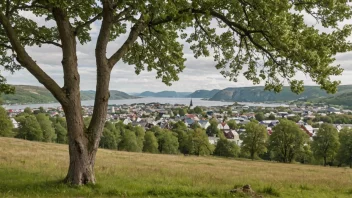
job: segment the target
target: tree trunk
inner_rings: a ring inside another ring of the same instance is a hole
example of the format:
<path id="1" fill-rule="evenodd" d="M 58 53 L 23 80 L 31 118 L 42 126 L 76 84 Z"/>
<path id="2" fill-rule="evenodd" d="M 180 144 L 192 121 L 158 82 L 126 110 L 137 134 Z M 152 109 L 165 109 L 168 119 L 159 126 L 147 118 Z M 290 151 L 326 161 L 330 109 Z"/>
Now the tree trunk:
<path id="1" fill-rule="evenodd" d="M 64 182 L 75 185 L 82 185 L 90 183 L 95 183 L 94 167 L 95 161 L 95 156 L 97 149 L 92 147 L 91 142 L 87 136 L 81 112 L 81 107 L 80 100 L 73 100 L 71 104 L 68 107 L 64 107 L 67 123 L 68 134 L 69 152 L 70 160 L 68 172 Z"/>
<path id="2" fill-rule="evenodd" d="M 326 166 L 326 157 L 323 157 L 324 162 L 324 166 Z"/>

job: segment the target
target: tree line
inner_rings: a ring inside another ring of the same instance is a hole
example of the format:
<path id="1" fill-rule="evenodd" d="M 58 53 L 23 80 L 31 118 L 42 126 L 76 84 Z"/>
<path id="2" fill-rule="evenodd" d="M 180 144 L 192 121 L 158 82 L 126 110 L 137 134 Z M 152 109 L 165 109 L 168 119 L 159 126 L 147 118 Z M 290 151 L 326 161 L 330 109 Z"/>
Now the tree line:
<path id="1" fill-rule="evenodd" d="M 171 125 L 172 130 L 165 129 L 155 126 L 146 131 L 141 126 L 134 126 L 131 124 L 125 125 L 121 122 L 113 123 L 108 120 L 105 124 L 99 147 L 101 148 L 132 152 L 140 152 L 170 154 L 200 155 L 204 156 L 209 155 L 228 157 L 237 157 L 253 159 L 259 159 L 289 163 L 295 162 L 316 164 L 346 166 L 347 165 L 352 167 L 352 129 L 344 128 L 339 133 L 334 126 L 328 123 L 322 124 L 312 139 L 293 121 L 286 119 L 281 119 L 279 124 L 274 127 L 271 135 L 269 137 L 266 127 L 253 120 L 249 123 L 245 125 L 237 125 L 235 121 L 231 120 L 227 122 L 231 130 L 242 128 L 246 130 L 240 134 L 241 146 L 239 146 L 234 142 L 227 139 L 222 131 L 218 129 L 218 122 L 214 119 L 210 119 L 210 126 L 206 129 L 202 129 L 197 122 L 193 123 L 189 129 L 182 120 Z M 0 108 L 0 136 L 14 137 L 34 141 L 52 142 L 61 143 L 67 143 L 67 129 L 65 118 L 58 116 L 49 116 L 42 108 L 34 112 L 27 107 L 23 113 L 18 114 L 14 119 L 18 122 L 19 126 L 15 129 L 5 109 Z M 210 144 L 209 137 L 218 137 L 216 144 Z M 88 117 L 83 120 L 87 126 L 91 118 Z"/>

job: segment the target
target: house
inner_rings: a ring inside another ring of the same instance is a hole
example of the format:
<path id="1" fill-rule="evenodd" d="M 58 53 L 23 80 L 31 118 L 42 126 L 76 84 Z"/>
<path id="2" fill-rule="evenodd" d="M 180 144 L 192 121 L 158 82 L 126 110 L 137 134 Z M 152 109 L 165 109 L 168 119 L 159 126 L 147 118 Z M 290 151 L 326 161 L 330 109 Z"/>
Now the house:
<path id="1" fill-rule="evenodd" d="M 224 131 L 224 135 L 227 139 L 229 141 L 234 142 L 238 145 L 240 145 L 241 142 L 242 144 L 242 142 L 239 137 L 239 134 L 235 131 L 237 130 L 227 130 L 229 131 Z"/>
<path id="2" fill-rule="evenodd" d="M 191 119 L 197 121 L 199 121 L 199 117 L 198 119 L 197 115 L 193 114 L 187 114 L 186 113 L 185 118 Z"/>
<path id="3" fill-rule="evenodd" d="M 13 118 L 11 118 L 11 119 L 13 126 L 15 129 L 18 128 L 19 125 L 17 121 Z"/>
<path id="4" fill-rule="evenodd" d="M 210 126 L 210 122 L 207 120 L 202 120 L 198 121 L 199 124 L 202 128 L 206 129 Z"/>
<path id="5" fill-rule="evenodd" d="M 219 130 L 226 131 L 230 130 L 230 127 L 224 122 L 220 123 L 219 123 L 217 127 Z"/>
<path id="6" fill-rule="evenodd" d="M 146 127 L 148 123 L 144 121 L 139 122 L 135 121 L 133 122 L 131 122 L 133 126 L 138 126 L 143 128 L 147 128 Z"/>
<path id="7" fill-rule="evenodd" d="M 186 118 L 184 121 L 186 126 L 189 127 L 196 121 L 190 118 Z"/>
<path id="8" fill-rule="evenodd" d="M 307 124 L 303 125 L 301 125 L 301 129 L 305 131 L 310 137 L 312 137 L 314 133 L 314 130 L 312 126 Z"/>
<path id="9" fill-rule="evenodd" d="M 278 123 L 279 125 L 279 120 L 264 120 L 260 122 L 260 124 L 265 125 L 268 127 L 273 127 L 277 125 Z"/>
<path id="10" fill-rule="evenodd" d="M 336 113 L 336 114 L 340 113 L 340 110 L 334 107 L 330 107 L 327 109 L 328 113 Z"/>
<path id="11" fill-rule="evenodd" d="M 123 121 L 124 126 L 125 125 L 129 125 L 127 124 L 132 123 L 131 119 L 129 117 L 127 118 Z"/>
<path id="12" fill-rule="evenodd" d="M 217 144 L 217 143 L 220 138 L 211 136 L 209 138 L 208 136 L 209 143 L 214 145 Z"/>
<path id="13" fill-rule="evenodd" d="M 279 112 L 276 114 L 283 118 L 287 117 L 289 114 L 288 112 Z"/>

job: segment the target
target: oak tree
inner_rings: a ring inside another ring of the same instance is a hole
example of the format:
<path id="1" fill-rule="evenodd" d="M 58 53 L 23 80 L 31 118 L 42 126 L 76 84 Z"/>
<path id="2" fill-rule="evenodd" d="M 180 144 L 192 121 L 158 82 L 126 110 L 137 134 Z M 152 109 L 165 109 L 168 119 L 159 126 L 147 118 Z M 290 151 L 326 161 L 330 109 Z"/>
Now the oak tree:
<path id="1" fill-rule="evenodd" d="M 267 90 L 280 91 L 285 79 L 291 86 L 293 92 L 302 92 L 304 82 L 293 79 L 298 70 L 310 76 L 312 80 L 328 91 L 335 92 L 339 82 L 330 80 L 331 75 L 340 75 L 342 71 L 340 67 L 333 64 L 335 54 L 347 51 L 350 47 L 346 40 L 351 30 L 350 25 L 338 29 L 338 21 L 351 17 L 351 11 L 345 0 L 336 1 L 276 0 L 199 0 L 195 1 L 181 0 L 168 1 L 160 0 L 77 0 L 73 1 L 55 0 L 0 0 L 0 61 L 4 68 L 12 72 L 24 68 L 46 87 L 61 104 L 66 116 L 70 159 L 66 182 L 79 185 L 95 182 L 94 167 L 96 153 L 106 120 L 109 91 L 110 74 L 115 65 L 121 61 L 134 66 L 137 75 L 143 70 L 155 70 L 158 78 L 168 85 L 179 79 L 178 74 L 184 70 L 186 60 L 183 52 L 184 42 L 188 44 L 196 58 L 203 56 L 213 56 L 220 73 L 228 79 L 236 82 L 239 74 L 256 84 L 263 81 Z M 77 44 L 85 45 L 89 42 L 95 42 L 96 75 L 97 77 L 95 102 L 91 122 L 86 126 L 83 121 L 80 97 L 80 75 L 78 69 Z M 43 70 L 43 65 L 35 60 L 27 51 L 30 46 L 52 45 L 62 50 L 63 85 L 57 82 Z M 311 14 L 325 27 L 331 27 L 335 29 L 329 33 L 322 32 L 304 23 L 303 13 Z M 107 44 L 114 42 L 117 38 L 126 39 L 112 54 L 107 54 Z M 50 26 L 37 23 L 32 15 L 54 22 Z M 90 35 L 92 23 L 100 28 L 98 35 Z M 0 78 L 1 88 L 6 88 L 6 79 Z M 31 14 L 22 14 L 27 11 Z"/>

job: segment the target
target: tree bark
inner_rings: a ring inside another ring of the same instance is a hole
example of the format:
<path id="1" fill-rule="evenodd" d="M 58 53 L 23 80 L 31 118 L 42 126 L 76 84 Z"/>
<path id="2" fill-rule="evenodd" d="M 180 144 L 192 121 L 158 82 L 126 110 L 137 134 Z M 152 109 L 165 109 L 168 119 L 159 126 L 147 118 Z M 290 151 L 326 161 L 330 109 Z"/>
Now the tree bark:
<path id="1" fill-rule="evenodd" d="M 64 181 L 67 183 L 75 185 L 82 185 L 90 183 L 95 183 L 94 167 L 95 157 L 95 153 L 91 152 L 89 143 L 89 139 L 85 133 L 85 127 L 83 122 L 83 118 L 81 114 L 80 100 L 71 100 L 72 104 L 64 108 L 67 124 L 68 133 L 69 137 L 68 138 L 70 162 L 69 163 L 69 167 L 67 175 Z"/>

